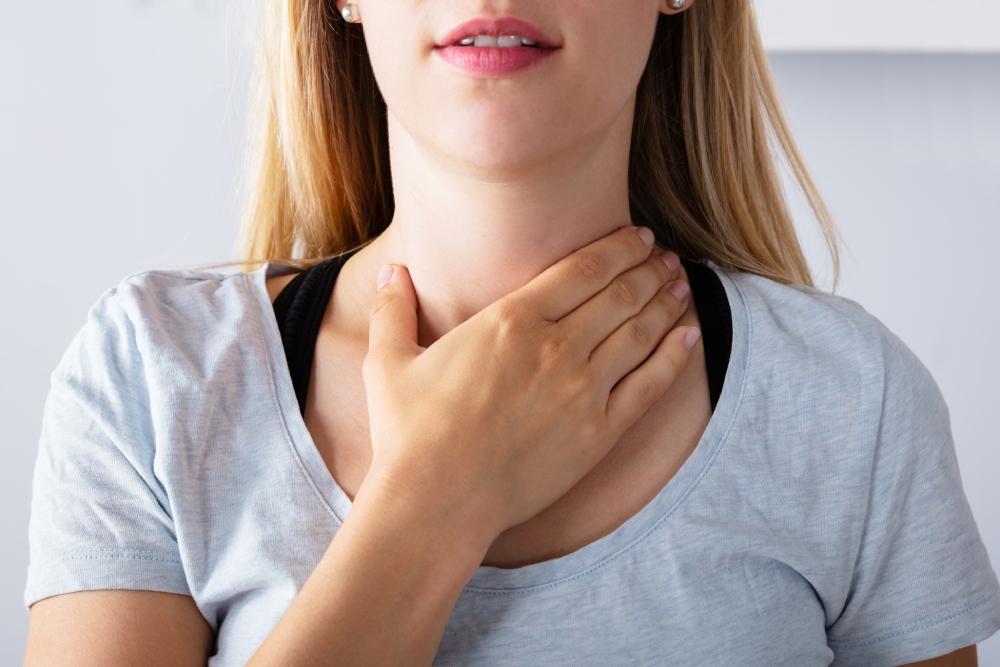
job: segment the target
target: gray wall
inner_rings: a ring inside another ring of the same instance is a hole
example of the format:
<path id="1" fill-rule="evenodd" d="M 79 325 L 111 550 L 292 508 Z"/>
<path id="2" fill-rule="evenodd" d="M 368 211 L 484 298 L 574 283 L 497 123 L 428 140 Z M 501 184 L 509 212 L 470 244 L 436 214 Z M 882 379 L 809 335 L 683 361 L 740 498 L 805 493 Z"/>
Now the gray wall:
<path id="1" fill-rule="evenodd" d="M 872 0 L 856 7 L 857 11 L 846 11 L 843 3 L 820 0 L 754 0 L 765 44 L 770 51 L 815 52 L 821 51 L 922 52 L 1000 52 L 1000 5 L 992 0 L 951 0 L 945 5 L 935 0 Z"/>
<path id="2" fill-rule="evenodd" d="M 0 404 L 9 439 L 0 450 L 0 531 L 5 538 L 0 579 L 0 665 L 21 662 L 28 617 L 21 604 L 27 561 L 26 535 L 33 463 L 48 375 L 99 294 L 130 272 L 146 268 L 183 266 L 232 258 L 237 216 L 236 173 L 241 149 L 245 57 L 241 10 L 205 0 L 173 2 L 112 0 L 104 3 L 0 3 L 0 214 L 9 279 L 0 296 Z M 784 53 L 773 60 L 793 126 L 818 183 L 827 196 L 853 254 L 845 263 L 841 293 L 856 299 L 895 330 L 931 368 L 949 403 L 966 490 L 995 565 L 1000 565 L 1000 520 L 992 510 L 1000 496 L 994 481 L 1000 459 L 990 418 L 998 396 L 993 379 L 1000 375 L 994 249 L 1000 240 L 1000 56 L 797 55 Z M 1000 664 L 1000 637 L 981 645 L 982 665 Z M 816 238 L 806 221 L 802 226 L 811 257 L 822 258 Z"/>

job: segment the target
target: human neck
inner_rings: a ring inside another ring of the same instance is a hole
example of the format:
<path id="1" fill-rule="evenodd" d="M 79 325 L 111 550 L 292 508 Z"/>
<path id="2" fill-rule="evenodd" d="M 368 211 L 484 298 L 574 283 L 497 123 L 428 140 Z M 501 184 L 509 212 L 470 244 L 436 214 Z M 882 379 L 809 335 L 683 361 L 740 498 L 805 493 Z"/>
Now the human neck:
<path id="1" fill-rule="evenodd" d="M 595 141 L 540 164 L 522 166 L 516 173 L 472 174 L 429 154 L 390 120 L 395 211 L 391 224 L 375 241 L 358 253 L 359 262 L 353 274 L 358 331 L 367 334 L 367 316 L 375 297 L 375 276 L 385 262 L 407 267 L 418 297 L 418 343 L 425 347 L 497 300 L 527 284 L 555 262 L 630 222 L 628 191 L 628 164 L 631 124 L 629 117 Z"/>

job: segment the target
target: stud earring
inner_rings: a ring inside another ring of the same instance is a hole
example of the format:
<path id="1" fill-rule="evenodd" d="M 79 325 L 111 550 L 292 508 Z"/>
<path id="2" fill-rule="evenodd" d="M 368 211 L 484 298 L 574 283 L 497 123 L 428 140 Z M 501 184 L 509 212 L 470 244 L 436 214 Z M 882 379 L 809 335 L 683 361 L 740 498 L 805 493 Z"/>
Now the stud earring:
<path id="1" fill-rule="evenodd" d="M 680 10 L 684 8 L 687 3 L 687 0 L 669 0 L 669 5 L 672 9 L 676 10 Z"/>
<path id="2" fill-rule="evenodd" d="M 353 3 L 349 3 L 344 6 L 341 12 L 343 19 L 350 23 L 357 23 L 361 21 L 358 5 Z M 675 2 L 678 0 L 672 0 Z"/>

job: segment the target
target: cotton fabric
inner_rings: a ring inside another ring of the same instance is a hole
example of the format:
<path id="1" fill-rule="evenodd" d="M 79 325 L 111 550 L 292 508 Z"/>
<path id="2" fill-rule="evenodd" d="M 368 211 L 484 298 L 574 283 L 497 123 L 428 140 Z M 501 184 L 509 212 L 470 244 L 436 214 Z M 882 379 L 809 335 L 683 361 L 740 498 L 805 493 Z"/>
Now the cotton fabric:
<path id="1" fill-rule="evenodd" d="M 434 665 L 897 665 L 932 657 L 984 640 L 1000 628 L 1000 589 L 963 492 L 944 400 L 928 371 L 903 343 L 855 302 L 808 288 L 791 287 L 713 266 L 725 286 L 733 317 L 732 353 L 719 403 L 693 455 L 651 502 L 614 532 L 562 558 L 509 570 L 481 566 L 466 587 L 447 625 Z M 321 459 L 301 418 L 265 286 L 266 268 L 247 274 L 158 270 L 131 276 L 102 296 L 52 376 L 34 478 L 26 605 L 52 595 L 91 589 L 143 589 L 191 595 L 218 636 L 211 667 L 243 665 L 268 635 L 324 553 L 351 505 Z"/>

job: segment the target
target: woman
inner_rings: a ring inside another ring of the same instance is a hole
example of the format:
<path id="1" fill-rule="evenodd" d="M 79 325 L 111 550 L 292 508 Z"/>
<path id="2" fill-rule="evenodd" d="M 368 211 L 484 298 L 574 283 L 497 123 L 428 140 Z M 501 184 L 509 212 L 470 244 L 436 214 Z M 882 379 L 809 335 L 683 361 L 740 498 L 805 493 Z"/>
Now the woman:
<path id="1" fill-rule="evenodd" d="M 748 1 L 634 0 L 609 6 L 565 1 L 496 3 L 407 1 L 328 5 L 312 0 L 274 0 L 268 48 L 262 52 L 255 181 L 245 234 L 244 260 L 272 260 L 249 273 L 151 272 L 131 277 L 103 297 L 53 377 L 35 482 L 27 604 L 32 608 L 27 664 L 436 664 L 975 665 L 975 644 L 1000 628 L 1000 591 L 962 491 L 945 406 L 928 372 L 900 341 L 855 303 L 815 290 L 782 198 L 775 162 L 785 158 L 812 202 L 836 256 L 835 233 L 782 122 Z"/>

